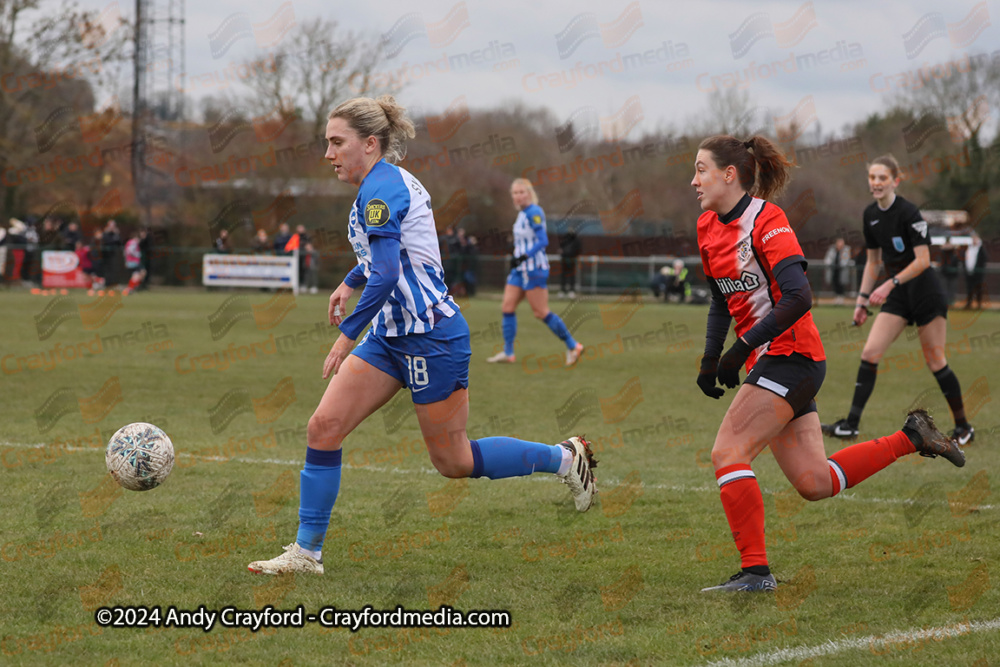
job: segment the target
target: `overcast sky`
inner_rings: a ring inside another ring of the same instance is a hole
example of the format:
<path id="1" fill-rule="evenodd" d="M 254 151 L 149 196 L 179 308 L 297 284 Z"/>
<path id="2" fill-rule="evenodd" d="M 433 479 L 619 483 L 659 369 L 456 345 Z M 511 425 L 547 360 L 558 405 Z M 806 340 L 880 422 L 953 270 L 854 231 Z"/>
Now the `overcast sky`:
<path id="1" fill-rule="evenodd" d="M 186 1 L 187 71 L 193 76 L 224 70 L 233 62 L 266 57 L 268 42 L 279 38 L 289 26 L 321 16 L 337 20 L 342 26 L 385 39 L 385 48 L 393 55 L 379 75 L 409 81 L 398 96 L 409 107 L 439 113 L 462 96 L 470 107 L 495 107 L 515 100 L 551 108 L 562 123 L 575 112 L 610 117 L 626 108 L 625 125 L 636 132 L 657 127 L 679 127 L 705 110 L 708 94 L 713 88 L 738 87 L 747 91 L 764 120 L 792 114 L 802 123 L 829 133 L 884 107 L 886 90 L 898 90 L 902 75 L 960 59 L 966 54 L 1000 51 L 1000 0 L 862 2 L 851 0 L 804 2 L 669 2 L 653 0 L 560 3 L 516 0 L 503 3 L 453 0 L 332 2 L 316 0 L 277 0 L 192 2 Z M 83 8 L 102 10 L 110 6 L 106 0 L 82 0 Z M 121 0 L 122 15 L 134 17 L 134 4 Z M 484 62 L 459 66 L 476 58 Z"/>

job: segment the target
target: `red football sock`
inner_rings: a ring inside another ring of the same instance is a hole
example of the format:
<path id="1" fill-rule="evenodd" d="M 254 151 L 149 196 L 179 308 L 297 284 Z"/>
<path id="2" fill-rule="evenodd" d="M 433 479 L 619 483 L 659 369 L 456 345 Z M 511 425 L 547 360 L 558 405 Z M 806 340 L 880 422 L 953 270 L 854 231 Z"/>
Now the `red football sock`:
<path id="1" fill-rule="evenodd" d="M 888 466 L 900 457 L 917 451 L 915 447 L 903 431 L 899 431 L 894 434 L 863 443 L 859 443 L 845 448 L 829 457 L 830 473 L 833 484 L 833 496 L 845 488 L 855 486 L 877 472 Z"/>
<path id="2" fill-rule="evenodd" d="M 757 480 L 749 465 L 737 464 L 724 467 L 716 471 L 722 503 L 737 547 L 741 555 L 741 564 L 743 568 L 768 564 L 766 553 L 764 529 L 764 508 L 762 496 Z"/>

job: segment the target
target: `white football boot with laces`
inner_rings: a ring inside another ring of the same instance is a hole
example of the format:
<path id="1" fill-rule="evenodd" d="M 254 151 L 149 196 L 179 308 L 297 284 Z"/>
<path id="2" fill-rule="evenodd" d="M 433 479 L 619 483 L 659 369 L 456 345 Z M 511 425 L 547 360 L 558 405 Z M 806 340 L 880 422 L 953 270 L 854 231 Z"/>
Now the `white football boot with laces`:
<path id="1" fill-rule="evenodd" d="M 581 512 L 585 512 L 590 508 L 597 493 L 595 477 L 592 470 L 597 464 L 589 445 L 583 437 L 573 437 L 559 444 L 566 449 L 573 455 L 572 463 L 565 475 L 560 476 L 561 481 L 567 485 L 574 498 L 576 509 Z"/>

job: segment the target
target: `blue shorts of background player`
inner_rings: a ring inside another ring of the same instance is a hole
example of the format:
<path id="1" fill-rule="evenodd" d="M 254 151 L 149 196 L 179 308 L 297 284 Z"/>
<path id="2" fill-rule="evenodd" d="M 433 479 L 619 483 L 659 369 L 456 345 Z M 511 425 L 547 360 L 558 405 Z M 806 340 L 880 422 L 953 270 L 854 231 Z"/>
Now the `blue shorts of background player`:
<path id="1" fill-rule="evenodd" d="M 354 349 L 351 354 L 357 356 L 383 372 L 397 379 L 402 385 L 410 390 L 413 404 L 430 404 L 448 399 L 456 390 L 469 388 L 469 362 L 471 357 L 470 334 L 468 324 L 460 312 L 450 317 L 441 317 L 433 330 L 427 333 L 393 337 L 377 336 L 370 331 Z"/>
<path id="2" fill-rule="evenodd" d="M 511 270 L 507 278 L 506 284 L 514 286 L 526 291 L 538 288 L 546 288 L 549 275 L 549 269 L 544 269 L 529 271 L 520 268 L 516 268 Z"/>

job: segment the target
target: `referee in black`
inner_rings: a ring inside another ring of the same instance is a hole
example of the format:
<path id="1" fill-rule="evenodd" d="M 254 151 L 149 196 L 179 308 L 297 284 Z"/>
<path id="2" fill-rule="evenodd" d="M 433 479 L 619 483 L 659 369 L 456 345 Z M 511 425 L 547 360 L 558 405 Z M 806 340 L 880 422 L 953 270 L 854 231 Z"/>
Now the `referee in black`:
<path id="1" fill-rule="evenodd" d="M 881 306 L 864 346 L 853 399 L 848 417 L 823 426 L 824 434 L 842 438 L 857 437 L 861 415 L 875 385 L 878 364 L 886 351 L 908 325 L 916 324 L 925 360 L 938 383 L 953 413 L 955 428 L 951 436 L 960 445 L 966 445 L 974 439 L 974 430 L 966 418 L 959 380 L 948 365 L 945 355 L 947 303 L 943 288 L 930 264 L 928 228 L 918 208 L 895 192 L 901 180 L 899 166 L 892 154 L 875 158 L 868 168 L 869 187 L 875 201 L 864 210 L 863 231 L 867 249 L 867 259 L 853 317 L 854 324 L 860 326 L 868 319 L 868 305 Z M 889 278 L 873 290 L 883 261 Z"/>

